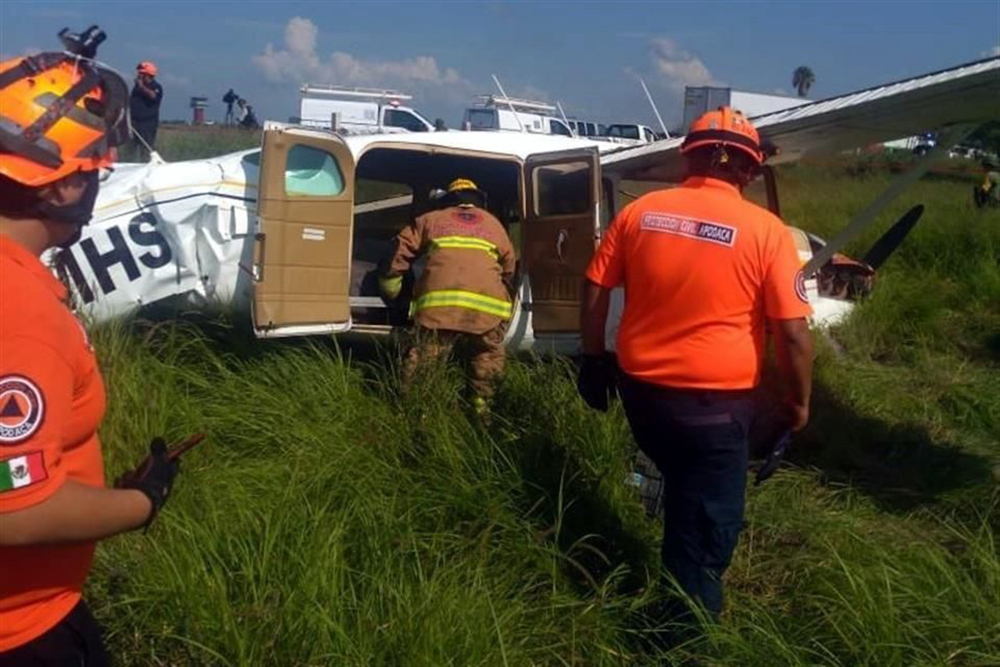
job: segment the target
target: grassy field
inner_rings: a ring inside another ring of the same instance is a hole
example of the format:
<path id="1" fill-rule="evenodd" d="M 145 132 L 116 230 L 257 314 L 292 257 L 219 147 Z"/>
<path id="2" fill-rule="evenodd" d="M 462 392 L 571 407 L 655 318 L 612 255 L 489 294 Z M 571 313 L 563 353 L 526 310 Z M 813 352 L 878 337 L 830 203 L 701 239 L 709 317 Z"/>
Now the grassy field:
<path id="1" fill-rule="evenodd" d="M 881 271 L 876 291 L 846 324 L 820 337 L 813 422 L 793 446 L 792 466 L 750 493 L 746 529 L 727 580 L 729 595 L 722 623 L 684 645 L 663 650 L 657 641 L 658 526 L 644 515 L 634 488 L 624 484 L 635 450 L 619 405 L 606 415 L 590 412 L 574 394 L 572 367 L 563 359 L 521 359 L 513 363 L 500 389 L 493 423 L 486 428 L 468 417 L 457 368 L 434 368 L 409 394 L 399 394 L 396 350 L 346 349 L 332 341 L 254 343 L 240 322 L 223 316 L 183 322 L 125 323 L 97 328 L 94 338 L 111 396 L 102 435 L 110 477 L 137 461 L 151 436 L 206 432 L 209 439 L 187 457 L 173 496 L 152 530 L 102 543 L 87 593 L 121 665 L 761 665 L 982 666 L 1000 664 L 1000 214 L 977 212 L 970 203 L 971 180 L 951 173 L 925 178 L 848 250 L 858 256 L 903 211 L 921 201 L 928 211 L 910 238 Z M 784 168 L 779 173 L 787 221 L 829 236 L 883 188 L 891 176 L 886 169 L 846 159 Z M 176 147 L 164 132 L 163 155 L 193 157 L 191 145 Z"/>

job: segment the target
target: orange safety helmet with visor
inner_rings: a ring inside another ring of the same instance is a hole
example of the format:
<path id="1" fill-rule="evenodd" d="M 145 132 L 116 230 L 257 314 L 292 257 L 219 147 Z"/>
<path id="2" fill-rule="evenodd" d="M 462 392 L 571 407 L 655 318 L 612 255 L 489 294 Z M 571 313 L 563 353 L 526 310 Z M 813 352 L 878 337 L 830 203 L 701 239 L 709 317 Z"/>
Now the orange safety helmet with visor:
<path id="1" fill-rule="evenodd" d="M 0 62 L 0 175 L 30 188 L 36 188 L 56 181 L 77 172 L 95 171 L 115 161 L 115 148 L 129 138 L 128 105 L 128 87 L 121 76 L 93 60 L 67 52 L 47 52 Z"/>
<path id="2" fill-rule="evenodd" d="M 707 146 L 722 146 L 735 148 L 750 156 L 757 166 L 763 165 L 766 156 L 761 144 L 758 132 L 742 113 L 727 106 L 722 106 L 717 109 L 706 112 L 693 122 L 681 147 L 681 153 L 686 154 L 695 149 Z"/>

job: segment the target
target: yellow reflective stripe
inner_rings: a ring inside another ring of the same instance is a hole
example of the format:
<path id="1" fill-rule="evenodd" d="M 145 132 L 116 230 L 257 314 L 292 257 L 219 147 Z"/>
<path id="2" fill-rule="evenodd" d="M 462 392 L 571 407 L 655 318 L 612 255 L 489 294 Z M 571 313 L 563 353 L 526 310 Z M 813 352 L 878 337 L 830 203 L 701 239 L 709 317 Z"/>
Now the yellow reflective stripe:
<path id="1" fill-rule="evenodd" d="M 382 293 L 391 299 L 397 297 L 401 291 L 403 282 L 403 276 L 397 276 L 390 277 L 384 276 L 380 276 L 378 279 L 379 286 Z"/>
<path id="2" fill-rule="evenodd" d="M 474 237 L 451 236 L 432 239 L 430 243 L 434 249 L 447 248 L 454 248 L 475 249 L 482 250 L 490 254 L 494 259 L 498 258 L 498 251 L 496 245 L 486 240 Z"/>
<path id="3" fill-rule="evenodd" d="M 510 318 L 512 311 L 512 305 L 508 301 L 466 291 L 458 290 L 437 290 L 423 295 L 413 302 L 413 312 L 435 307 L 461 307 L 497 316 L 505 319 Z"/>

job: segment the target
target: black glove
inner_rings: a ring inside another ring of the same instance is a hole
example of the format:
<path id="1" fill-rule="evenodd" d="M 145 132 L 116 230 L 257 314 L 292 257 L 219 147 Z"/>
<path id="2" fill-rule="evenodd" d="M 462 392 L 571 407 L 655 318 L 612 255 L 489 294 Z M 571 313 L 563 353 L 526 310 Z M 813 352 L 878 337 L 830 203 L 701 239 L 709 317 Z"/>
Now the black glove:
<path id="1" fill-rule="evenodd" d="M 115 488 L 139 490 L 149 498 L 152 504 L 152 510 L 143 527 L 148 527 L 157 515 L 169 496 L 173 482 L 179 470 L 179 459 L 175 460 L 170 457 L 164 439 L 157 437 L 152 440 L 150 447 L 150 453 L 135 470 L 124 474 L 115 481 Z"/>
<path id="2" fill-rule="evenodd" d="M 609 404 L 609 394 L 613 396 L 617 395 L 617 367 L 611 355 L 607 354 L 599 354 L 597 355 L 584 355 L 582 361 L 577 383 L 578 392 L 590 408 L 604 412 L 608 410 Z"/>
<path id="3" fill-rule="evenodd" d="M 787 448 L 790 443 L 792 433 L 789 429 L 784 429 L 775 437 L 771 441 L 767 457 L 761 467 L 757 470 L 755 478 L 755 486 L 759 485 L 771 477 L 780 466 L 782 462 Z"/>

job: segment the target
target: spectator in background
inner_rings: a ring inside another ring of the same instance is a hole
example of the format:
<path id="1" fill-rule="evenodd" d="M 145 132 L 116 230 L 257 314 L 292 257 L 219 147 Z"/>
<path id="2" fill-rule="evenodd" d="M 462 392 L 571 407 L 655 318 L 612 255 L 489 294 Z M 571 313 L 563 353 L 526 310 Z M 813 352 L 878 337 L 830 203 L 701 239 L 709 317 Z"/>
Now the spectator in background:
<path id="1" fill-rule="evenodd" d="M 240 126 L 249 129 L 254 129 L 259 127 L 259 124 L 253 110 L 252 106 L 245 103 L 245 100 L 239 100 L 244 103 L 242 117 L 240 121 Z"/>
<path id="2" fill-rule="evenodd" d="M 150 151 L 154 150 L 155 142 L 159 121 L 159 110 L 163 95 L 162 86 L 155 80 L 158 70 L 154 63 L 147 61 L 142 61 L 137 67 L 137 73 L 134 86 L 131 92 L 130 101 L 131 122 L 134 135 L 133 144 L 141 161 L 148 161 Z"/>
<path id="3" fill-rule="evenodd" d="M 240 98 L 231 87 L 221 100 L 227 105 L 227 106 L 224 124 L 231 125 L 234 123 L 234 112 L 233 105 Z"/>

